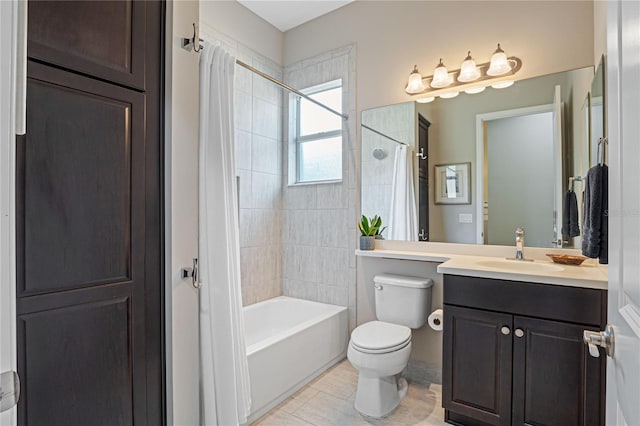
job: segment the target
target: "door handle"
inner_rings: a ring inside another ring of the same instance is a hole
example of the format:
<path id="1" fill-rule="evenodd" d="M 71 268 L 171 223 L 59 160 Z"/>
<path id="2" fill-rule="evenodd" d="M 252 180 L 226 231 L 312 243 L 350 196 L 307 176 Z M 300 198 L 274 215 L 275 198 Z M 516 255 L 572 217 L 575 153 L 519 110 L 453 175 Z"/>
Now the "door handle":
<path id="1" fill-rule="evenodd" d="M 20 392 L 20 383 L 18 375 L 15 371 L 7 371 L 0 374 L 0 413 L 10 409 L 18 403 Z"/>
<path id="2" fill-rule="evenodd" d="M 590 355 L 596 358 L 600 356 L 598 347 L 603 347 L 609 357 L 613 357 L 615 343 L 613 327 L 612 325 L 608 324 L 604 331 L 596 332 L 584 329 L 583 336 L 584 343 L 588 345 Z"/>

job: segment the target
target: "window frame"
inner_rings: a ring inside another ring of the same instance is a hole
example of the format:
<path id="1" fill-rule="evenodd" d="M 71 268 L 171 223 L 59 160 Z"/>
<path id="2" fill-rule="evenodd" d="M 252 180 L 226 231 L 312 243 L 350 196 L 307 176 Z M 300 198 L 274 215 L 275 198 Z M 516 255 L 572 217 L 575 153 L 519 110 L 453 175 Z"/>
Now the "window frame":
<path id="1" fill-rule="evenodd" d="M 303 98 L 295 97 L 295 132 L 293 136 L 293 143 L 295 150 L 295 178 L 294 185 L 303 185 L 323 183 L 330 183 L 341 182 L 343 178 L 343 165 L 344 159 L 341 157 L 340 177 L 333 179 L 307 180 L 301 180 L 301 145 L 307 142 L 311 142 L 331 138 L 340 137 L 341 143 L 340 155 L 343 156 L 343 144 L 344 120 L 340 120 L 340 128 L 332 131 L 316 133 L 302 136 L 300 135 L 301 115 L 301 102 Z M 326 91 L 341 88 L 341 103 L 343 103 L 344 92 L 341 78 L 340 78 L 301 90 L 301 92 L 309 96 Z M 343 109 L 341 104 L 339 113 Z"/>

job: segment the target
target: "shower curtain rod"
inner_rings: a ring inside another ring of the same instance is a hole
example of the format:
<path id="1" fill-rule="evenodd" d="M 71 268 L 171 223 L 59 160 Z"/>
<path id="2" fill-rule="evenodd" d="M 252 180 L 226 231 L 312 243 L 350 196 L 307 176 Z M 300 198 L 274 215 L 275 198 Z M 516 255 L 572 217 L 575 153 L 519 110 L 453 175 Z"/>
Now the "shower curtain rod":
<path id="1" fill-rule="evenodd" d="M 408 143 L 402 142 L 391 137 L 366 125 L 361 123 L 361 126 L 379 135 L 396 143 L 410 147 L 411 147 Z"/>
<path id="2" fill-rule="evenodd" d="M 290 86 L 247 64 L 237 59 L 235 59 L 236 64 L 258 75 L 288 91 L 313 103 L 321 107 L 330 112 L 343 118 L 343 120 L 348 120 L 348 115 L 339 112 Z M 198 49 L 195 49 L 197 39 L 201 42 L 205 41 L 198 36 L 198 32 L 197 27 L 194 22 L 193 26 L 194 28 L 194 34 L 192 38 L 182 38 L 182 47 L 186 50 L 198 53 L 205 47 L 198 42 Z"/>
<path id="3" fill-rule="evenodd" d="M 279 86 L 284 89 L 313 103 L 319 106 L 332 113 L 341 117 L 345 120 L 348 120 L 348 115 L 341 113 L 322 103 L 276 79 L 237 59 L 236 60 L 236 64 L 241 66 L 258 75 Z"/>

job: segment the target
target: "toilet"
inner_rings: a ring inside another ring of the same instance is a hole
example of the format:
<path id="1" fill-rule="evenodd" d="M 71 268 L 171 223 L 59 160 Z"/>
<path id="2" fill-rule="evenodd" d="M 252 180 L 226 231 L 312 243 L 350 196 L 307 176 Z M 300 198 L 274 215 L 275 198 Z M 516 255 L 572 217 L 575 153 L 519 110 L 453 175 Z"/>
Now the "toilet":
<path id="1" fill-rule="evenodd" d="M 411 329 L 421 328 L 427 321 L 431 304 L 431 288 L 434 282 L 430 279 L 387 274 L 374 276 L 375 307 L 377 320 L 368 322 L 359 326 L 352 332 L 347 353 L 348 360 L 358 371 L 358 383 L 355 401 L 355 409 L 366 417 L 381 418 L 391 413 L 398 405 L 407 392 L 408 382 L 399 375 L 406 368 L 411 352 Z"/>

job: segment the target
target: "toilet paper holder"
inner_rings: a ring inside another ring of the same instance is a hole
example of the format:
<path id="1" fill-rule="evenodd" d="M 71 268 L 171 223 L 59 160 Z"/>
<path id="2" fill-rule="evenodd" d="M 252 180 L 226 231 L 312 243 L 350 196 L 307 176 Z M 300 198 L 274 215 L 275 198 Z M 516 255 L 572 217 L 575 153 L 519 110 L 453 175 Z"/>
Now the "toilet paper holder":
<path id="1" fill-rule="evenodd" d="M 436 331 L 442 331 L 443 329 L 443 310 L 440 308 L 435 310 L 429 315 L 428 320 L 429 327 Z"/>

